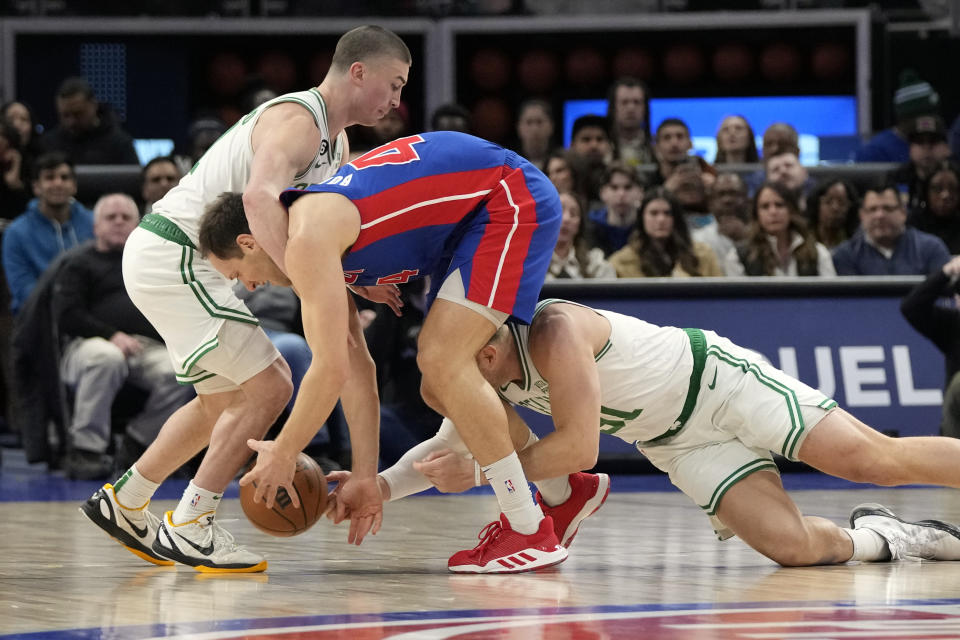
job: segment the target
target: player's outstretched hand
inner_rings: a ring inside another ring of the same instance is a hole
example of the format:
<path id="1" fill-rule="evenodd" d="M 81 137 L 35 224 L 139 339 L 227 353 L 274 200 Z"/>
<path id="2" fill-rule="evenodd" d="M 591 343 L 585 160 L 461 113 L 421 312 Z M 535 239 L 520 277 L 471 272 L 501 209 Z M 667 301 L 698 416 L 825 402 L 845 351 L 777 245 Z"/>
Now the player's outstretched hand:
<path id="1" fill-rule="evenodd" d="M 340 489 L 351 476 L 351 472 L 346 470 L 335 470 L 326 475 L 326 481 L 329 483 L 336 483 L 336 485 L 328 494 L 324 515 L 335 524 L 339 524 L 345 518 L 349 519 L 350 515 L 347 511 L 338 509 Z M 341 518 L 337 520 L 338 512 L 341 514 Z"/>
<path id="2" fill-rule="evenodd" d="M 391 308 L 396 316 L 400 317 L 402 313 L 403 302 L 401 298 L 400 291 L 396 285 L 388 284 L 389 285 L 369 286 L 363 286 L 349 285 L 354 292 L 368 300 L 377 303 L 385 304 Z"/>
<path id="3" fill-rule="evenodd" d="M 349 517 L 350 521 L 350 529 L 348 535 L 348 543 L 360 545 L 367 534 L 375 535 L 380 529 L 382 523 L 383 501 L 376 476 L 365 478 L 359 478 L 352 475 L 336 487 L 336 511 L 333 519 L 335 524 L 340 522 Z M 332 479 L 328 474 L 328 480 Z"/>
<path id="4" fill-rule="evenodd" d="M 442 449 L 430 452 L 422 461 L 416 461 L 412 464 L 416 470 L 424 475 L 439 491 L 447 493 L 458 493 L 476 486 L 475 471 L 475 461 L 471 458 L 467 458 L 448 449 Z"/>
<path id="5" fill-rule="evenodd" d="M 290 497 L 294 507 L 299 507 L 299 498 L 293 484 L 297 456 L 290 457 L 281 453 L 277 448 L 275 441 L 260 441 L 253 439 L 248 439 L 246 444 L 258 454 L 255 466 L 238 481 L 241 486 L 253 483 L 255 488 L 254 499 L 255 504 L 264 499 L 267 507 L 272 509 L 277 491 L 281 487 L 285 488 Z"/>

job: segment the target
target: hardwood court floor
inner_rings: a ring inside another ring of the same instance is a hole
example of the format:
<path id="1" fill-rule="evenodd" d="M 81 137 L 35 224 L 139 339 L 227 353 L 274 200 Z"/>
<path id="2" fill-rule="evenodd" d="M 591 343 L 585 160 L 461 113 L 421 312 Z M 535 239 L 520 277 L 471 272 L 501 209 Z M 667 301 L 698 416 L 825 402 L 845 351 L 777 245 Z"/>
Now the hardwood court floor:
<path id="1" fill-rule="evenodd" d="M 481 527 L 496 516 L 493 498 L 485 494 L 415 497 L 386 505 L 383 531 L 357 548 L 346 545 L 346 530 L 323 521 L 298 538 L 273 538 L 258 532 L 245 520 L 235 499 L 224 500 L 219 517 L 241 542 L 266 554 L 271 565 L 264 575 L 204 575 L 185 567 L 154 567 L 131 555 L 86 521 L 77 510 L 78 501 L 0 503 L 0 635 L 33 638 L 101 638 L 198 637 L 208 639 L 260 637 L 377 639 L 584 638 L 960 638 L 960 563 L 907 562 L 782 569 L 736 540 L 717 542 L 705 516 L 677 491 L 617 492 L 617 485 L 636 485 L 636 480 L 616 478 L 608 503 L 582 526 L 566 563 L 537 573 L 493 576 L 452 575 L 445 570 L 448 554 L 473 544 Z M 911 520 L 933 517 L 960 522 L 960 491 L 936 489 L 835 489 L 792 492 L 802 510 L 844 522 L 851 507 L 862 502 L 880 501 Z M 173 499 L 156 502 L 155 512 L 174 506 Z"/>

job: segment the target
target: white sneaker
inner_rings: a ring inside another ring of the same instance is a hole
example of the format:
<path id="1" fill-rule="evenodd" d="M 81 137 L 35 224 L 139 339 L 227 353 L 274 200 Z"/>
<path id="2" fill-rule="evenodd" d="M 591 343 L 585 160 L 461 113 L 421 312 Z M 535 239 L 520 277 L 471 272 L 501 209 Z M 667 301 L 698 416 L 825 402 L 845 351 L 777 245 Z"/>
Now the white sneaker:
<path id="1" fill-rule="evenodd" d="M 937 520 L 925 520 L 914 522 L 907 522 L 899 518 L 889 509 L 879 504 L 867 503 L 855 507 L 851 513 L 850 520 L 851 527 L 870 529 L 880 535 L 888 544 L 892 559 L 917 558 L 932 560 L 960 560 L 960 527 Z"/>
<path id="2" fill-rule="evenodd" d="M 167 511 L 160 525 L 153 547 L 154 552 L 181 563 L 186 564 L 201 572 L 261 572 L 266 570 L 267 564 L 263 557 L 247 550 L 236 544 L 234 537 L 215 521 L 213 511 L 194 520 L 177 525 L 172 522 L 173 511 Z"/>
<path id="3" fill-rule="evenodd" d="M 145 560 L 156 565 L 167 566 L 174 565 L 173 561 L 154 551 L 151 546 L 156 537 L 157 531 L 160 526 L 160 519 L 147 509 L 149 503 L 135 509 L 125 507 L 118 502 L 114 487 L 108 482 L 80 506 L 80 511 L 95 524 L 132 553 Z"/>

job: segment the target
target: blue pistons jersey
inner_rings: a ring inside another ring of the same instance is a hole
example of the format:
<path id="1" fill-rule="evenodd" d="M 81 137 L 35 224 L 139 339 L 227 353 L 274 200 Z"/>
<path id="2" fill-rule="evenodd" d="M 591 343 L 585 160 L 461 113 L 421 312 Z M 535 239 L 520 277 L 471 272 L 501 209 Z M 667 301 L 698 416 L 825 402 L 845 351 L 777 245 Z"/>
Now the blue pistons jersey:
<path id="1" fill-rule="evenodd" d="M 286 190 L 280 197 L 287 207 L 298 198 L 314 192 L 338 193 L 350 199 L 360 212 L 360 235 L 342 258 L 345 282 L 358 285 L 400 284 L 431 274 L 433 295 L 449 273 L 459 269 L 467 299 L 529 321 L 555 245 L 561 217 L 559 198 L 552 184 L 538 169 L 516 154 L 486 140 L 456 132 L 433 132 L 403 137 L 360 156 L 325 181 L 302 190 Z"/>

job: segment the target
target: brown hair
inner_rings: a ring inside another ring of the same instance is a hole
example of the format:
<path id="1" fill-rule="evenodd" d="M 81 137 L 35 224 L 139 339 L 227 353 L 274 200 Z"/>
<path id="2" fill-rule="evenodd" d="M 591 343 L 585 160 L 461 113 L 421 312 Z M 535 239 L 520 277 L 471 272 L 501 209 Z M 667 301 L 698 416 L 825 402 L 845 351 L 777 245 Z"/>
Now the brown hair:
<path id="1" fill-rule="evenodd" d="M 819 276 L 817 242 L 801 213 L 797 194 L 779 183 L 765 182 L 757 191 L 754 197 L 752 209 L 753 221 L 741 258 L 747 276 L 773 275 L 780 262 L 767 237 L 768 235 L 760 226 L 758 218 L 758 204 L 761 193 L 765 190 L 771 190 L 783 199 L 790 213 L 788 231 L 800 233 L 804 242 L 792 251 L 797 263 L 798 276 Z"/>
<path id="2" fill-rule="evenodd" d="M 201 256 L 206 257 L 211 254 L 222 259 L 242 257 L 242 252 L 236 240 L 239 235 L 251 234 L 245 213 L 242 200 L 242 193 L 223 192 L 206 209 L 202 217 L 198 235 L 199 243 L 199 249 Z"/>
<path id="3" fill-rule="evenodd" d="M 394 33 L 381 27 L 373 25 L 365 25 L 353 29 L 344 34 L 337 43 L 331 63 L 331 68 L 344 73 L 355 62 L 363 62 L 378 56 L 386 56 L 411 64 L 412 58 L 409 50 L 405 43 Z"/>
<path id="4" fill-rule="evenodd" d="M 701 276 L 700 263 L 692 248 L 692 243 L 684 214 L 681 206 L 665 188 L 658 187 L 646 194 L 639 210 L 636 226 L 630 240 L 630 245 L 638 255 L 641 272 L 648 277 L 669 277 L 677 263 L 686 272 L 692 276 Z M 661 249 L 647 234 L 644 227 L 644 212 L 654 200 L 663 200 L 668 203 L 673 221 L 673 229 L 670 237 L 666 239 Z"/>

